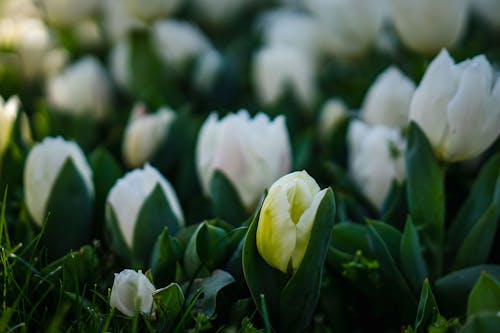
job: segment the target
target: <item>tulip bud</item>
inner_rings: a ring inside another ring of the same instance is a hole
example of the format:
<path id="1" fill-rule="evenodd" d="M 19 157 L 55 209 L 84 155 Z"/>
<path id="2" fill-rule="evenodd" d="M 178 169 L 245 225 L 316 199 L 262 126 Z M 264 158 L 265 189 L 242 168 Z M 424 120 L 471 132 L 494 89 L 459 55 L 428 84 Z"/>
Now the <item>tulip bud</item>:
<path id="1" fill-rule="evenodd" d="M 473 9 L 480 18 L 485 20 L 489 24 L 497 30 L 500 30 L 500 1 L 496 0 L 472 0 L 471 3 Z"/>
<path id="2" fill-rule="evenodd" d="M 330 99 L 325 102 L 322 107 L 320 113 L 318 120 L 319 134 L 320 139 L 324 142 L 327 142 L 331 135 L 338 127 L 347 116 L 347 108 L 345 104 L 341 100 L 337 99 Z"/>
<path id="3" fill-rule="evenodd" d="M 154 44 L 160 57 L 172 68 L 177 69 L 182 69 L 201 54 L 211 48 L 210 42 L 198 27 L 186 21 L 173 20 L 159 21 L 154 24 L 152 32 Z"/>
<path id="4" fill-rule="evenodd" d="M 235 114 L 230 114 L 219 121 L 218 115 L 214 113 L 209 116 L 201 128 L 196 149 L 197 170 L 205 194 L 210 196 L 210 184 L 215 171 L 219 170 L 231 181 L 239 195 L 242 203 L 247 210 L 253 209 L 265 189 L 281 176 L 289 172 L 291 165 L 291 149 L 284 117 L 280 115 L 271 122 L 266 114 L 259 113 L 252 120 L 247 111 L 242 110 Z"/>
<path id="5" fill-rule="evenodd" d="M 19 111 L 20 106 L 20 102 L 17 96 L 10 97 L 6 102 L 0 95 L 0 165 L 3 156 L 9 144 L 12 130 Z"/>
<path id="6" fill-rule="evenodd" d="M 76 115 L 82 115 L 89 111 L 94 119 L 104 119 L 110 107 L 111 99 L 111 88 L 109 80 L 105 71 L 96 58 L 88 56 L 66 68 L 63 73 L 56 77 L 51 78 L 48 84 L 48 96 L 49 102 L 58 112 Z"/>
<path id="7" fill-rule="evenodd" d="M 415 84 L 398 69 L 391 66 L 379 75 L 368 91 L 363 102 L 361 113 L 361 117 L 366 123 L 383 125 L 391 127 L 404 127 L 408 124 L 409 114 L 409 108 L 412 96 L 415 90 Z"/>
<path id="8" fill-rule="evenodd" d="M 135 28 L 142 27 L 144 23 L 133 17 L 131 17 L 126 8 L 123 0 L 101 0 L 102 4 L 102 25 L 107 38 L 108 38 L 115 43 L 117 43 L 125 39 L 129 31 Z"/>
<path id="9" fill-rule="evenodd" d="M 468 13 L 468 0 L 442 0 L 438 1 L 432 0 L 392 0 L 393 17 L 396 30 L 404 43 L 410 48 L 418 52 L 426 54 L 433 54 L 438 52 L 441 48 L 448 47 L 452 47 L 459 39 L 465 29 Z"/>
<path id="10" fill-rule="evenodd" d="M 439 158 L 448 161 L 460 161 L 473 158 L 488 148 L 496 139 L 500 133 L 500 78 L 495 79 L 493 70 L 484 55 L 480 55 L 456 65 L 447 51 L 443 50 L 430 64 L 413 97 L 410 108 L 410 119 L 416 122 L 425 133 Z"/>
<path id="11" fill-rule="evenodd" d="M 99 5 L 99 0 L 87 0 L 83 1 L 79 0 L 41 0 L 40 3 L 47 20 L 50 24 L 61 27 L 68 27 L 72 26 L 88 17 L 98 9 Z"/>
<path id="12" fill-rule="evenodd" d="M 182 211 L 175 192 L 170 183 L 154 168 L 147 164 L 142 169 L 136 169 L 126 174 L 123 178 L 119 179 L 111 189 L 107 198 L 106 215 L 108 226 L 111 230 L 120 233 L 111 236 L 115 239 L 121 239 L 129 251 L 141 250 L 143 262 L 149 262 L 149 257 L 157 237 L 163 230 L 167 224 L 172 231 L 174 226 L 168 224 L 167 220 L 170 216 L 169 210 L 174 216 L 175 220 L 175 228 L 179 228 L 184 222 Z M 146 217 L 148 220 L 144 223 L 140 223 L 140 216 L 143 210 L 144 205 L 152 195 L 154 195 L 155 211 Z M 142 236 L 149 239 L 140 239 L 146 243 L 142 244 L 136 244 L 138 228 L 144 228 L 147 223 L 147 230 L 140 230 Z M 161 191 L 159 197 L 156 192 L 157 188 Z M 116 223 L 117 230 L 114 229 Z"/>
<path id="13" fill-rule="evenodd" d="M 124 0 L 124 5 L 128 13 L 132 16 L 145 21 L 151 21 L 155 19 L 171 15 L 177 10 L 182 3 L 182 0 L 167 0 L 169 1 L 161 0 Z"/>
<path id="14" fill-rule="evenodd" d="M 48 215 L 47 206 L 48 202 L 52 195 L 72 196 L 78 193 L 53 193 L 53 189 L 54 185 L 59 179 L 61 171 L 68 159 L 71 160 L 79 175 L 83 181 L 85 188 L 78 189 L 74 187 L 73 191 L 79 191 L 87 193 L 93 197 L 94 193 L 94 188 L 92 180 L 92 171 L 85 158 L 84 154 L 78 145 L 73 142 L 69 142 L 59 137 L 53 138 L 48 137 L 34 146 L 30 152 L 27 158 L 24 171 L 24 189 L 26 205 L 31 216 L 38 226 L 42 226 Z"/>
<path id="15" fill-rule="evenodd" d="M 262 206 L 256 233 L 256 242 L 258 251 L 267 264 L 285 273 L 291 271 L 295 272 L 299 268 L 307 248 L 318 208 L 326 192 L 326 189 L 320 191 L 320 187 L 312 177 L 305 171 L 291 173 L 280 178 L 271 186 Z"/>
<path id="16" fill-rule="evenodd" d="M 313 59 L 309 54 L 299 49 L 290 46 L 282 45 L 276 45 L 259 50 L 253 61 L 253 75 L 255 88 L 261 103 L 267 106 L 271 106 L 283 98 L 288 88 L 292 89 L 299 102 L 305 107 L 310 107 L 313 103 L 315 99 L 315 67 Z"/>
<path id="17" fill-rule="evenodd" d="M 146 162 L 151 160 L 164 142 L 168 134 L 169 129 L 176 116 L 175 112 L 168 108 L 162 108 L 153 114 L 146 114 L 144 105 L 137 105 L 132 113 L 131 118 L 125 130 L 122 149 L 125 161 L 129 167 L 140 167 Z"/>
<path id="18" fill-rule="evenodd" d="M 349 126 L 348 135 L 349 161 L 348 162 L 350 174 L 355 182 L 368 199 L 376 208 L 381 209 L 385 199 L 389 192 L 393 181 L 402 182 L 405 176 L 405 167 L 404 152 L 406 148 L 406 143 L 397 129 L 381 126 L 370 126 L 360 121 L 355 121 Z"/>
<path id="19" fill-rule="evenodd" d="M 110 300 L 110 306 L 116 308 L 125 315 L 132 318 L 136 313 L 140 312 L 144 314 L 149 314 L 153 309 L 153 294 L 155 291 L 155 287 L 140 270 L 138 272 L 128 269 L 126 269 L 118 274 L 115 274 L 115 277 L 111 291 Z"/>

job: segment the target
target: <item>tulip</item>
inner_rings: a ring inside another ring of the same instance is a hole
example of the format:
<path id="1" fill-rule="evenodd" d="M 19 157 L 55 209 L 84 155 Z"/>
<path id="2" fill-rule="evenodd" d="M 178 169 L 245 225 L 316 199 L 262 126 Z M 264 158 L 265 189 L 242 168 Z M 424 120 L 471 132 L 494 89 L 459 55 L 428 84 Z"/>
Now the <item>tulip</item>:
<path id="1" fill-rule="evenodd" d="M 480 55 L 456 65 L 447 51 L 443 50 L 430 64 L 419 85 L 412 99 L 410 109 L 410 119 L 417 123 L 425 133 L 439 158 L 450 162 L 470 159 L 475 157 L 488 148 L 496 139 L 500 133 L 500 78 L 495 79 L 494 71 L 484 55 Z"/>
<path id="2" fill-rule="evenodd" d="M 480 18 L 485 20 L 486 22 L 497 30 L 500 30 L 500 1 L 496 0 L 472 0 L 471 2 L 472 8 Z"/>
<path id="3" fill-rule="evenodd" d="M 322 29 L 321 43 L 326 51 L 342 58 L 350 58 L 359 56 L 375 43 L 378 33 L 382 27 L 384 12 L 383 7 L 378 0 L 304 0 L 305 6 L 318 18 L 321 23 Z"/>
<path id="4" fill-rule="evenodd" d="M 88 56 L 66 68 L 63 73 L 58 76 L 51 78 L 48 84 L 48 98 L 49 102 L 58 112 L 76 115 L 82 115 L 88 112 L 90 116 L 98 120 L 105 119 L 110 108 L 111 98 L 111 86 L 109 80 L 105 71 L 96 58 Z"/>
<path id="5" fill-rule="evenodd" d="M 106 35 L 112 42 L 117 43 L 125 39 L 128 32 L 135 28 L 144 26 L 144 23 L 130 15 L 127 10 L 123 0 L 101 0 L 102 4 L 102 21 L 103 29 Z"/>
<path id="6" fill-rule="evenodd" d="M 125 315 L 132 318 L 136 313 L 140 312 L 144 314 L 149 314 L 153 309 L 153 294 L 155 291 L 155 287 L 143 273 L 139 270 L 138 272 L 128 269 L 126 269 L 115 275 L 115 277 L 111 291 L 110 300 L 111 307 L 116 308 Z"/>
<path id="7" fill-rule="evenodd" d="M 338 99 L 330 99 L 325 102 L 322 107 L 320 113 L 318 120 L 319 134 L 320 139 L 324 142 L 327 142 L 333 132 L 339 127 L 343 120 L 347 119 L 347 108 L 343 101 Z"/>
<path id="8" fill-rule="evenodd" d="M 192 11 L 201 21 L 217 27 L 222 27 L 234 21 L 249 5 L 253 0 L 191 0 Z"/>
<path id="9" fill-rule="evenodd" d="M 442 0 L 438 1 L 432 0 L 392 0 L 393 17 L 396 30 L 405 45 L 415 51 L 426 54 L 436 54 L 441 48 L 448 47 L 452 47 L 460 38 L 465 29 L 468 12 L 468 0 Z"/>
<path id="10" fill-rule="evenodd" d="M 198 57 L 194 68 L 193 79 L 193 85 L 198 91 L 206 93 L 212 91 L 223 68 L 224 61 L 221 55 L 214 49 L 211 49 L 205 52 L 204 52 Z"/>
<path id="11" fill-rule="evenodd" d="M 274 45 L 260 50 L 255 56 L 253 62 L 253 76 L 255 88 L 261 103 L 267 106 L 271 106 L 283 98 L 288 88 L 290 88 L 301 104 L 306 108 L 311 106 L 315 99 L 315 67 L 313 59 L 311 55 L 297 48 L 284 45 Z"/>
<path id="12" fill-rule="evenodd" d="M 415 85 L 412 80 L 405 76 L 399 69 L 391 66 L 379 75 L 368 91 L 364 99 L 361 113 L 361 117 L 366 123 L 384 125 L 390 127 L 404 127 L 408 124 L 409 116 L 409 110 L 411 99 L 415 90 Z"/>
<path id="13" fill-rule="evenodd" d="M 348 132 L 348 138 L 349 158 L 348 162 L 349 172 L 355 182 L 368 199 L 376 208 L 381 209 L 386 198 L 394 181 L 402 182 L 405 176 L 405 167 L 404 152 L 406 147 L 406 143 L 397 129 L 387 127 L 378 125 L 370 126 L 360 121 L 354 121 L 350 126 Z"/>
<path id="14" fill-rule="evenodd" d="M 17 96 L 10 97 L 6 102 L 0 95 L 0 165 L 3 156 L 9 144 L 12 130 L 19 111 L 20 106 L 20 102 Z"/>
<path id="15" fill-rule="evenodd" d="M 175 112 L 168 108 L 162 108 L 153 114 L 146 114 L 144 105 L 137 105 L 134 110 L 125 131 L 124 136 L 122 150 L 125 161 L 129 167 L 139 167 L 153 158 L 167 137 L 169 129 L 176 116 Z"/>
<path id="16" fill-rule="evenodd" d="M 183 68 L 203 53 L 212 48 L 208 39 L 198 27 L 186 21 L 174 20 L 173 19 L 166 21 L 160 21 L 155 23 L 152 31 L 154 44 L 160 56 L 164 62 L 172 68 L 177 70 Z"/>
<path id="17" fill-rule="evenodd" d="M 40 0 L 42 11 L 45 15 L 48 22 L 53 25 L 61 27 L 70 27 L 90 16 L 92 14 L 99 8 L 99 0 L 87 0 L 83 1 L 79 0 Z"/>
<path id="18" fill-rule="evenodd" d="M 150 21 L 159 18 L 171 15 L 179 8 L 183 1 L 181 0 L 167 0 L 169 1 L 161 0 L 124 0 L 124 5 L 127 11 L 131 16 L 144 21 Z"/>
<path id="19" fill-rule="evenodd" d="M 299 267 L 305 254 L 309 241 L 311 232 L 319 206 L 328 189 L 322 190 L 313 178 L 305 171 L 291 173 L 280 178 L 271 186 L 262 206 L 256 233 L 256 242 L 258 251 L 267 264 L 285 273 L 291 271 L 295 272 Z"/>
<path id="20" fill-rule="evenodd" d="M 150 196 L 157 185 L 159 185 L 167 202 L 162 206 L 164 207 L 168 205 L 180 225 L 184 225 L 184 220 L 182 211 L 174 189 L 168 181 L 154 168 L 147 164 L 141 169 L 136 169 L 126 174 L 123 178 L 119 179 L 111 189 L 107 198 L 106 215 L 108 223 L 110 223 L 111 213 L 113 212 L 117 222 L 121 236 L 129 250 L 132 250 L 134 243 L 134 237 L 136 226 L 138 222 L 139 215 L 146 199 Z M 143 244 L 142 246 L 152 248 L 156 239 L 152 239 L 150 244 Z M 165 225 L 166 226 L 167 221 L 163 221 Z M 159 214 L 164 212 L 154 212 Z"/>
<path id="21" fill-rule="evenodd" d="M 242 110 L 235 114 L 230 114 L 219 121 L 217 114 L 213 113 L 207 118 L 200 131 L 196 149 L 196 158 L 198 174 L 205 194 L 210 197 L 210 184 L 214 173 L 217 169 L 222 172 L 234 186 L 244 207 L 249 211 L 253 209 L 264 190 L 280 177 L 290 171 L 291 163 L 291 150 L 284 116 L 279 116 L 272 121 L 265 114 L 259 113 L 252 120 L 247 111 Z"/>
<path id="22" fill-rule="evenodd" d="M 24 171 L 24 190 L 26 206 L 35 223 L 39 226 L 43 224 L 48 215 L 47 206 L 49 199 L 54 195 L 77 195 L 77 193 L 53 193 L 52 189 L 59 178 L 61 171 L 67 160 L 71 160 L 79 175 L 85 184 L 85 188 L 78 189 L 73 187 L 73 191 L 81 191 L 93 197 L 94 193 L 94 188 L 92 180 L 92 171 L 85 158 L 84 154 L 77 144 L 73 142 L 69 142 L 59 137 L 53 138 L 49 137 L 44 139 L 41 143 L 36 144 L 31 150 L 27 158 Z"/>

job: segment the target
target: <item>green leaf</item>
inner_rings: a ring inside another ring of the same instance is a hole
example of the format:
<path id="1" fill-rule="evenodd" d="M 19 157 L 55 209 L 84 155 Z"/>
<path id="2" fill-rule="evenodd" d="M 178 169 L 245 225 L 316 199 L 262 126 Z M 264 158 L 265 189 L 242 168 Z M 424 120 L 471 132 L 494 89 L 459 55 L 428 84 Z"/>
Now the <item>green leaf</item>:
<path id="1" fill-rule="evenodd" d="M 435 288 L 436 296 L 442 312 L 448 317 L 455 316 L 459 316 L 465 313 L 468 298 L 470 292 L 484 271 L 496 279 L 500 279 L 500 265 L 480 265 L 453 272 L 439 279 L 435 283 Z"/>
<path id="2" fill-rule="evenodd" d="M 239 195 L 235 188 L 228 178 L 220 171 L 216 170 L 214 173 L 210 182 L 210 190 L 213 209 L 215 216 L 227 221 L 234 226 L 238 226 L 247 219 L 247 214 L 240 199 Z"/>
<path id="3" fill-rule="evenodd" d="M 154 300 L 159 313 L 160 318 L 167 321 L 169 327 L 172 327 L 177 316 L 181 313 L 185 300 L 184 296 L 180 287 L 177 283 L 171 283 L 166 287 L 156 290 L 153 295 Z"/>
<path id="4" fill-rule="evenodd" d="M 439 276 L 442 270 L 443 258 L 444 217 L 445 211 L 445 204 L 444 181 L 443 176 L 428 140 L 425 135 L 415 122 L 411 122 L 409 128 L 408 143 L 406 155 L 407 192 L 408 204 L 409 210 L 415 225 L 420 234 L 431 276 Z"/>
<path id="5" fill-rule="evenodd" d="M 491 204 L 495 196 L 495 192 L 499 192 L 500 182 L 500 152 L 496 152 L 485 164 L 482 168 L 470 191 L 469 195 L 451 224 L 447 236 L 447 246 L 449 252 L 456 253 L 463 242 L 474 226 L 482 217 Z"/>
<path id="6" fill-rule="evenodd" d="M 171 209 L 168 200 L 159 184 L 157 184 L 149 196 L 144 201 L 137 218 L 133 236 L 132 253 L 132 260 L 135 267 L 142 269 L 150 262 L 152 251 L 156 240 L 163 230 L 166 225 L 172 235 L 179 230 L 180 226 L 179 221 Z"/>
<path id="7" fill-rule="evenodd" d="M 385 288 L 389 291 L 387 295 L 397 307 L 398 311 L 400 311 L 403 320 L 410 321 L 417 306 L 417 302 L 398 267 L 387 246 L 379 232 L 370 222 L 368 226 L 371 244 L 375 258 L 379 261 L 381 270 L 383 274 Z"/>
<path id="8" fill-rule="evenodd" d="M 380 219 L 381 221 L 385 221 L 390 224 L 399 229 L 402 229 L 403 225 L 402 224 L 404 220 L 407 213 L 406 200 L 406 183 L 401 184 L 397 181 L 394 180 L 392 183 L 391 188 L 384 202 L 383 206 L 381 210 Z"/>
<path id="9" fill-rule="evenodd" d="M 332 232 L 331 247 L 336 249 L 353 255 L 359 250 L 365 255 L 372 255 L 371 249 L 368 243 L 368 231 L 366 226 L 364 225 L 352 223 L 341 223 L 333 226 Z"/>
<path id="10" fill-rule="evenodd" d="M 500 312 L 500 283 L 486 273 L 482 273 L 479 280 L 472 290 L 469 297 L 467 307 L 467 317 L 470 318 L 475 315 L 491 313 L 492 314 L 496 314 Z"/>
<path id="11" fill-rule="evenodd" d="M 204 222 L 198 231 L 196 238 L 196 245 L 198 256 L 203 264 L 206 266 L 209 271 L 213 271 L 216 268 L 220 267 L 228 256 L 227 250 L 229 246 L 227 234 L 225 230 L 219 227 Z"/>
<path id="12" fill-rule="evenodd" d="M 300 267 L 293 275 L 284 288 L 281 294 L 280 306 L 281 322 L 281 328 L 283 332 L 300 332 L 304 330 L 309 326 L 319 298 L 322 277 L 326 256 L 328 252 L 330 239 L 334 223 L 335 211 L 335 200 L 333 191 L 330 187 L 326 193 L 319 206 L 314 222 L 308 246 Z M 270 298 L 266 296 L 266 301 Z"/>
<path id="13" fill-rule="evenodd" d="M 108 203 L 105 210 L 106 218 L 106 238 L 111 245 L 111 246 L 129 265 L 131 260 L 131 250 L 128 246 L 122 234 L 116 214 L 112 206 Z"/>
<path id="14" fill-rule="evenodd" d="M 469 319 L 459 332 L 460 333 L 498 333 L 500 325 L 500 317 L 495 314 L 486 314 L 484 315 L 476 315 Z"/>
<path id="15" fill-rule="evenodd" d="M 168 227 L 165 227 L 163 231 L 158 238 L 152 252 L 151 261 L 151 273 L 152 273 L 155 285 L 165 285 L 174 280 L 176 271 L 177 263 L 180 256 L 181 255 L 175 240 L 169 233 Z"/>
<path id="16" fill-rule="evenodd" d="M 437 320 L 439 316 L 439 312 L 436 301 L 433 294 L 429 284 L 429 280 L 425 279 L 422 289 L 415 322 L 415 331 L 424 333 L 427 332 L 429 326 Z"/>
<path id="17" fill-rule="evenodd" d="M 70 157 L 65 162 L 52 188 L 50 196 L 46 206 L 46 211 L 48 216 L 44 232 L 44 240 L 47 246 L 48 254 L 49 259 L 55 259 L 65 255 L 71 250 L 75 250 L 84 245 L 90 243 L 93 199 L 82 176 L 74 164 Z"/>
<path id="18" fill-rule="evenodd" d="M 398 263 L 399 261 L 400 254 L 401 232 L 392 226 L 384 222 L 377 221 L 368 219 L 367 224 L 373 227 L 381 237 L 395 262 Z"/>
<path id="19" fill-rule="evenodd" d="M 413 291 L 417 293 L 425 279 L 428 278 L 428 275 L 420 244 L 419 236 L 410 216 L 408 216 L 403 234 L 401 239 L 400 250 L 401 265 L 403 272 Z"/>
<path id="20" fill-rule="evenodd" d="M 474 226 L 463 242 L 458 252 L 453 265 L 454 269 L 457 269 L 473 265 L 484 264 L 487 260 L 493 243 L 497 228 L 500 215 L 500 203 L 494 202 L 480 219 Z M 499 197 L 500 195 L 500 186 L 499 188 Z"/>
<path id="21" fill-rule="evenodd" d="M 206 278 L 201 281 L 201 287 L 203 291 L 204 295 L 202 301 L 202 308 L 204 313 L 207 317 L 211 317 L 215 314 L 216 306 L 216 302 L 217 296 L 220 290 L 229 285 L 235 282 L 235 279 L 228 273 L 222 270 L 215 270 L 210 277 Z"/>

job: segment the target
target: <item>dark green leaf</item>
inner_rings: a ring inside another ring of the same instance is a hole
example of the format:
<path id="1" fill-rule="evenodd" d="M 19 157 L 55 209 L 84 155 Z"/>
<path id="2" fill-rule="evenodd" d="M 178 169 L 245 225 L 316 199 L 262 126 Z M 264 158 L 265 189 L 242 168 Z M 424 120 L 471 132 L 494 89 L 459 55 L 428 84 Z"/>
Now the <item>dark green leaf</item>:
<path id="1" fill-rule="evenodd" d="M 414 223 L 420 234 L 431 276 L 439 276 L 442 270 L 444 226 L 445 202 L 444 183 L 443 176 L 435 157 L 429 142 L 425 135 L 416 123 L 412 122 L 409 128 L 408 143 L 406 155 L 406 163 L 407 185 L 408 207 Z"/>
<path id="2" fill-rule="evenodd" d="M 487 314 L 481 315 L 474 316 L 468 320 L 459 332 L 460 333 L 498 333 L 500 326 L 500 317 L 495 314 Z"/>
<path id="3" fill-rule="evenodd" d="M 154 284 L 161 286 L 173 281 L 175 277 L 177 262 L 180 256 L 179 249 L 176 250 L 177 245 L 175 240 L 169 233 L 168 227 L 165 227 L 163 231 L 158 238 L 152 252 L 151 261 L 151 271 L 154 280 Z"/>
<path id="4" fill-rule="evenodd" d="M 361 250 L 363 254 L 368 256 L 372 254 L 371 248 L 368 243 L 368 231 L 366 226 L 364 225 L 352 223 L 341 223 L 333 226 L 332 233 L 331 246 L 336 249 L 353 255 L 359 250 Z"/>
<path id="5" fill-rule="evenodd" d="M 217 295 L 221 289 L 222 289 L 235 281 L 233 277 L 228 273 L 222 270 L 215 270 L 210 277 L 203 279 L 201 283 L 201 287 L 203 291 L 204 295 L 202 301 L 203 303 L 202 307 L 204 312 L 207 317 L 210 317 L 214 315 L 216 308 L 216 301 Z"/>
<path id="6" fill-rule="evenodd" d="M 219 227 L 204 222 L 198 230 L 196 238 L 196 245 L 198 256 L 203 264 L 206 266 L 209 271 L 213 271 L 216 268 L 220 267 L 228 256 L 227 252 L 229 245 L 226 231 Z"/>
<path id="7" fill-rule="evenodd" d="M 404 274 L 410 285 L 416 294 L 420 288 L 423 282 L 428 276 L 427 270 L 423 256 L 419 238 L 417 231 L 410 217 L 408 217 L 401 240 L 400 248 L 401 266 Z"/>
<path id="8" fill-rule="evenodd" d="M 106 236 L 107 240 L 111 243 L 111 247 L 128 263 L 130 264 L 131 258 L 131 250 L 128 246 L 122 234 L 116 214 L 112 206 L 108 203 L 105 211 L 106 217 Z"/>
<path id="9" fill-rule="evenodd" d="M 178 316 L 181 311 L 185 301 L 184 296 L 180 287 L 177 283 L 172 283 L 166 287 L 156 290 L 153 296 L 157 309 L 158 309 L 160 318 L 164 320 L 170 321 L 169 326 L 173 326 L 173 320 Z"/>
<path id="10" fill-rule="evenodd" d="M 415 324 L 415 331 L 424 333 L 428 331 L 428 327 L 437 320 L 439 316 L 439 312 L 436 301 L 433 294 L 427 279 L 425 279 L 422 289 L 419 303 L 417 313 Z"/>
<path id="11" fill-rule="evenodd" d="M 382 239 L 387 247 L 389 251 L 391 256 L 397 264 L 399 262 L 401 237 L 401 232 L 392 226 L 384 222 L 377 221 L 373 220 L 367 220 L 367 224 L 371 225 L 375 229 Z"/>
<path id="12" fill-rule="evenodd" d="M 496 314 L 500 312 L 500 283 L 486 273 L 482 273 L 479 280 L 472 290 L 469 297 L 467 307 L 467 318 L 470 318 L 475 315 L 491 313 L 489 314 Z"/>
<path id="13" fill-rule="evenodd" d="M 215 216 L 229 222 L 234 226 L 239 226 L 242 222 L 246 220 L 248 214 L 246 213 L 238 193 L 233 185 L 227 177 L 220 171 L 216 170 L 213 175 L 210 184 L 210 190 L 212 203 Z"/>

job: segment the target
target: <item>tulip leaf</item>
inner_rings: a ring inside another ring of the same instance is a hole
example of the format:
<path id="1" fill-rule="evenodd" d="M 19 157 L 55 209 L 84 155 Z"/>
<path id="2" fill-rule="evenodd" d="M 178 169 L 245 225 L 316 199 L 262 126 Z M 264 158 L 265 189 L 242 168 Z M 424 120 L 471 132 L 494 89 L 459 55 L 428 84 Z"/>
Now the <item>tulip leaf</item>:
<path id="1" fill-rule="evenodd" d="M 180 287 L 177 283 L 171 283 L 166 287 L 156 290 L 153 295 L 154 300 L 160 316 L 163 320 L 167 320 L 170 328 L 174 323 L 174 319 L 181 313 L 185 300 L 184 296 Z"/>
<path id="2" fill-rule="evenodd" d="M 202 301 L 202 305 L 203 311 L 207 317 L 211 317 L 214 315 L 216 308 L 216 299 L 218 294 L 220 290 L 229 285 L 235 282 L 235 279 L 227 272 L 218 269 L 213 272 L 212 275 L 206 278 L 201 280 L 201 286 L 204 295 Z"/>
<path id="3" fill-rule="evenodd" d="M 368 231 L 366 226 L 364 225 L 352 223 L 341 223 L 333 226 L 331 244 L 332 247 L 336 249 L 353 255 L 360 249 L 364 255 L 371 255 L 372 253 L 368 243 Z"/>
<path id="4" fill-rule="evenodd" d="M 415 331 L 424 333 L 428 331 L 428 327 L 436 321 L 438 320 L 440 314 L 438 308 L 436 301 L 429 284 L 429 280 L 425 279 L 423 285 L 418 306 L 416 319 L 415 322 Z"/>
<path id="5" fill-rule="evenodd" d="M 151 271 L 155 285 L 166 285 L 174 280 L 177 266 L 177 262 L 181 254 L 178 248 L 179 246 L 176 241 L 169 233 L 168 227 L 165 227 L 163 231 L 158 238 L 153 249 L 151 260 Z"/>
<path id="6" fill-rule="evenodd" d="M 267 306 L 267 313 L 268 313 L 272 324 L 275 328 L 279 328 L 280 316 L 280 294 L 287 281 L 289 276 L 276 269 L 269 266 L 259 254 L 256 243 L 256 235 L 260 212 L 260 207 L 254 216 L 247 232 L 243 248 L 242 259 L 243 270 L 246 281 L 252 297 L 257 308 L 262 316 L 264 315 L 264 310 L 262 307 L 261 294 L 264 298 Z"/>
<path id="7" fill-rule="evenodd" d="M 407 208 L 406 205 L 406 183 L 401 184 L 397 181 L 395 179 L 392 183 L 391 188 L 385 200 L 381 211 L 380 220 L 385 221 L 390 224 L 399 229 L 403 227 L 402 223 L 404 220 Z"/>
<path id="8" fill-rule="evenodd" d="M 497 333 L 500 326 L 500 316 L 493 314 L 480 314 L 482 315 L 477 315 L 467 320 L 466 324 L 462 328 L 458 333 Z"/>
<path id="9" fill-rule="evenodd" d="M 392 226 L 384 222 L 373 220 L 368 219 L 367 224 L 373 227 L 377 232 L 383 240 L 389 251 L 391 256 L 397 264 L 399 262 L 400 254 L 401 232 Z"/>
<path id="10" fill-rule="evenodd" d="M 238 193 L 236 189 L 229 179 L 219 170 L 214 171 L 210 184 L 210 190 L 213 209 L 215 216 L 227 221 L 234 226 L 238 226 L 248 218 Z"/>
<path id="11" fill-rule="evenodd" d="M 120 256 L 129 264 L 131 260 L 131 250 L 128 246 L 122 234 L 116 214 L 112 206 L 108 203 L 105 211 L 106 217 L 106 237 L 111 244 L 112 248 L 119 253 Z"/>
<path id="12" fill-rule="evenodd" d="M 281 330 L 284 332 L 300 332 L 304 330 L 309 326 L 318 301 L 325 260 L 328 252 L 330 239 L 334 223 L 335 211 L 335 200 L 333 190 L 329 188 L 323 198 L 318 208 L 312 229 L 308 246 L 301 264 L 298 269 L 293 275 L 284 288 L 281 294 L 280 305 Z"/>
<path id="13" fill-rule="evenodd" d="M 146 198 L 138 214 L 134 230 L 132 248 L 132 260 L 135 267 L 142 269 L 150 262 L 152 251 L 156 240 L 163 230 L 166 225 L 171 234 L 175 234 L 180 228 L 179 222 L 172 210 L 161 186 L 157 183 L 152 192 Z"/>
<path id="14" fill-rule="evenodd" d="M 495 196 L 495 192 L 499 193 L 500 181 L 500 152 L 496 152 L 484 165 L 481 170 L 470 191 L 469 195 L 451 224 L 447 236 L 447 243 L 448 251 L 455 253 L 458 249 L 474 226 L 482 217 L 491 204 Z"/>
<path id="15" fill-rule="evenodd" d="M 436 296 L 441 308 L 442 313 L 448 316 L 459 316 L 465 313 L 469 294 L 480 277 L 483 272 L 487 273 L 495 279 L 500 279 L 500 265 L 481 265 L 467 268 L 453 272 L 435 281 L 435 288 Z"/>
<path id="16" fill-rule="evenodd" d="M 428 275 L 417 230 L 416 229 L 410 217 L 408 217 L 401 240 L 400 251 L 401 264 L 403 272 L 413 291 L 417 293 L 425 279 L 428 278 Z"/>
<path id="17" fill-rule="evenodd" d="M 417 301 L 415 297 L 412 293 L 389 250 L 387 245 L 378 230 L 374 227 L 373 223 L 368 223 L 368 228 L 370 237 L 370 241 L 375 257 L 379 262 L 381 271 L 383 275 L 383 288 L 387 289 L 387 295 L 391 300 L 391 305 L 395 306 L 394 311 L 398 311 L 404 320 L 410 320 L 413 315 L 414 310 L 417 306 Z"/>
<path id="18" fill-rule="evenodd" d="M 487 261 L 494 239 L 497 228 L 500 215 L 500 185 L 495 196 L 499 198 L 495 200 L 467 235 L 459 249 L 453 265 L 455 269 L 461 268 L 474 265 L 482 264 Z"/>
<path id="19" fill-rule="evenodd" d="M 420 233 L 421 238 L 426 260 L 429 265 L 431 276 L 439 276 L 442 270 L 443 258 L 444 217 L 445 211 L 445 204 L 444 181 L 443 176 L 430 144 L 425 135 L 416 123 L 412 122 L 409 127 L 408 142 L 406 157 L 407 191 L 408 206 L 413 222 Z"/>
<path id="20" fill-rule="evenodd" d="M 210 272 L 222 265 L 228 255 L 227 251 L 229 246 L 228 241 L 227 234 L 225 230 L 219 227 L 204 222 L 199 229 L 196 238 L 196 247 L 198 256 L 203 263 Z"/>
<path id="21" fill-rule="evenodd" d="M 44 230 L 44 239 L 47 245 L 48 255 L 49 259 L 55 259 L 65 255 L 71 250 L 76 250 L 80 247 L 90 242 L 93 200 L 92 194 L 89 191 L 86 183 L 70 157 L 64 163 L 51 190 L 50 196 L 46 206 L 46 211 L 48 215 L 47 221 Z"/>
<path id="22" fill-rule="evenodd" d="M 470 318 L 475 315 L 488 313 L 495 314 L 500 312 L 500 283 L 494 278 L 483 272 L 479 280 L 470 293 L 467 306 L 467 317 Z"/>

